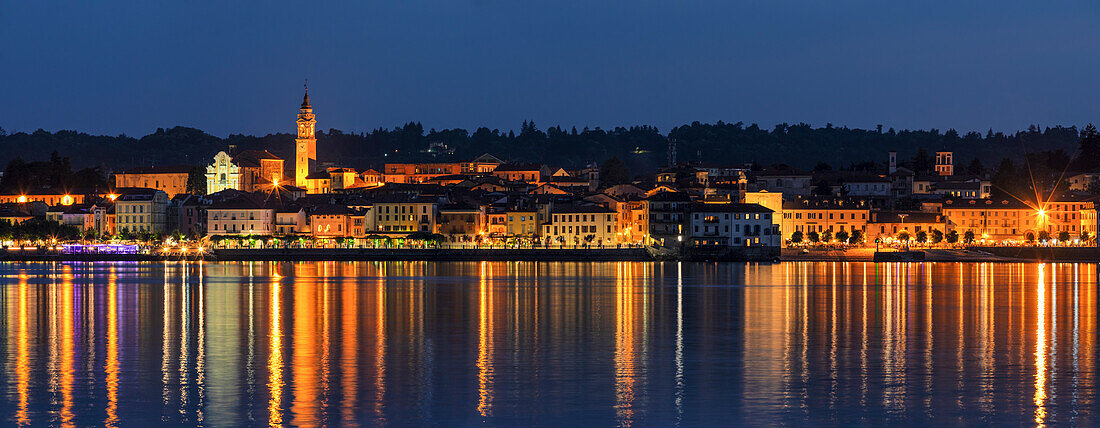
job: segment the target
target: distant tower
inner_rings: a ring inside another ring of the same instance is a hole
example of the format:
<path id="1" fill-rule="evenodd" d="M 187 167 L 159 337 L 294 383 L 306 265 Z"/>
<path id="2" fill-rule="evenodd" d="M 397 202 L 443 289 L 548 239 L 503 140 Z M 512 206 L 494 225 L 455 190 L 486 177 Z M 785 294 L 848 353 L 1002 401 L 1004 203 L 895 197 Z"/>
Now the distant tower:
<path id="1" fill-rule="evenodd" d="M 295 170 L 295 186 L 302 188 L 307 188 L 307 183 L 306 179 L 315 163 L 317 158 L 316 153 L 316 143 L 315 132 L 316 122 L 309 99 L 308 92 L 308 87 L 306 87 L 304 98 L 300 108 L 297 121 L 296 157 Z"/>
<path id="2" fill-rule="evenodd" d="M 890 151 L 889 154 L 888 170 L 889 174 L 894 174 L 897 170 L 897 151 Z"/>
<path id="3" fill-rule="evenodd" d="M 949 176 L 954 175 L 953 162 L 953 152 L 947 151 L 938 151 L 936 154 L 936 159 L 935 170 L 938 175 L 943 176 Z"/>

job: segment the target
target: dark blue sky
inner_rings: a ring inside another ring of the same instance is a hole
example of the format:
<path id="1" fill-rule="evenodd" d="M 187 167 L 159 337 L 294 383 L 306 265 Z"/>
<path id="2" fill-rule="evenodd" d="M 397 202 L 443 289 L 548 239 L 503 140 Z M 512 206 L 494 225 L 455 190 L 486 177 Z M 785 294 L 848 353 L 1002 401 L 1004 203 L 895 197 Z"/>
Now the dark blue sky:
<path id="1" fill-rule="evenodd" d="M 1100 1 L 1084 1 L 682 1 L 367 1 L 321 6 L 306 1 L 205 2 L 114 1 L 74 2 L 0 0 L 0 125 L 8 130 L 73 129 L 95 133 L 143 135 L 157 128 L 186 124 L 215 134 L 291 132 L 304 77 L 308 77 L 319 127 L 363 131 L 419 119 L 426 128 L 479 127 L 518 129 L 522 120 L 533 119 L 540 127 L 651 124 L 662 129 L 693 121 L 757 122 L 768 128 L 780 122 L 872 127 L 1017 130 L 1034 123 L 1079 125 L 1100 119 Z"/>

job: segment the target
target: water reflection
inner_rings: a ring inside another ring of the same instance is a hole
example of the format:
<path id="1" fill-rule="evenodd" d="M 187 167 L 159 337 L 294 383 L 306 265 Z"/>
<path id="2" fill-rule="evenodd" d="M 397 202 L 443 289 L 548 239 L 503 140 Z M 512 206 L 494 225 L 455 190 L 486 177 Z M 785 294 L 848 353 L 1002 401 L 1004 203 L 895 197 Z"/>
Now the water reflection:
<path id="1" fill-rule="evenodd" d="M 932 264 L 788 263 L 775 265 L 648 263 L 205 263 L 154 263 L 0 264 L 4 371 L 0 404 L 7 424 L 19 426 L 149 425 L 168 424 L 307 426 L 429 422 L 443 424 L 556 425 L 579 422 L 619 426 L 826 422 L 832 424 L 952 421 L 974 423 L 1095 424 L 1097 360 L 1097 268 L 1090 264 Z"/>

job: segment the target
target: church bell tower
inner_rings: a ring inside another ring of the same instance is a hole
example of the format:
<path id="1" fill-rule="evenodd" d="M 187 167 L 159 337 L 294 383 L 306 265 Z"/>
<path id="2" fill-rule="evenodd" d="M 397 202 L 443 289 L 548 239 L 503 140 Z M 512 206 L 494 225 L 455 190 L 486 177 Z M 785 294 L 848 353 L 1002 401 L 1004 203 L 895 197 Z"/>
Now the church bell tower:
<path id="1" fill-rule="evenodd" d="M 305 189 L 307 186 L 307 177 L 316 162 L 316 143 L 315 132 L 316 122 L 309 99 L 308 92 L 308 87 L 306 87 L 304 96 L 297 119 L 297 128 L 295 174 L 295 186 Z"/>

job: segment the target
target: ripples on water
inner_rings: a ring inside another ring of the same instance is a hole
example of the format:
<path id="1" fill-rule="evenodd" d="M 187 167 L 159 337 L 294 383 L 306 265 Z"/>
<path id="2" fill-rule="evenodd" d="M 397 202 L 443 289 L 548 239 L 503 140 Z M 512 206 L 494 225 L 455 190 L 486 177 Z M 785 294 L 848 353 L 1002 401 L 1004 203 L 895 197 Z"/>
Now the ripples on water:
<path id="1" fill-rule="evenodd" d="M 56 263 L 0 264 L 0 384 L 3 425 L 296 425 L 586 425 L 871 424 L 905 423 L 996 424 L 1097 423 L 1097 270 L 1093 264 L 930 264 L 817 263 L 749 264 L 609 263 L 435 263 L 315 262 L 312 263 Z"/>

